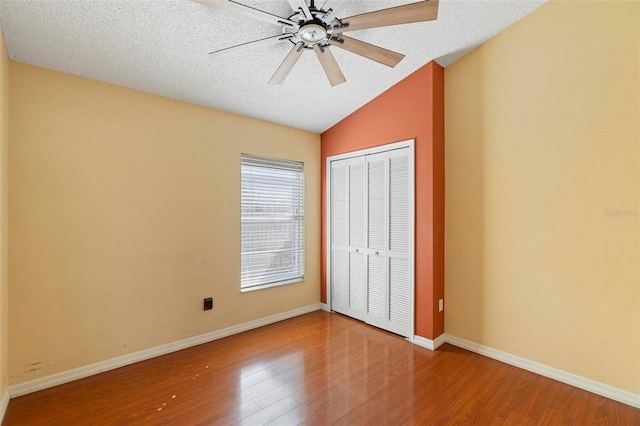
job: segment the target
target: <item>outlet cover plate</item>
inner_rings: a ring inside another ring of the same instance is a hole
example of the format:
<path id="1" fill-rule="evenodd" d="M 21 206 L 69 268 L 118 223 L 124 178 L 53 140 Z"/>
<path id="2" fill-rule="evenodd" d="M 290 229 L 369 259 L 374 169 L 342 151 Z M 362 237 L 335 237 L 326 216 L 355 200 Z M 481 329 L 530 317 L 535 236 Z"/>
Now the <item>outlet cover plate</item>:
<path id="1" fill-rule="evenodd" d="M 213 306 L 213 299 L 210 297 L 204 299 L 203 309 L 206 311 L 207 310 L 212 310 Z"/>

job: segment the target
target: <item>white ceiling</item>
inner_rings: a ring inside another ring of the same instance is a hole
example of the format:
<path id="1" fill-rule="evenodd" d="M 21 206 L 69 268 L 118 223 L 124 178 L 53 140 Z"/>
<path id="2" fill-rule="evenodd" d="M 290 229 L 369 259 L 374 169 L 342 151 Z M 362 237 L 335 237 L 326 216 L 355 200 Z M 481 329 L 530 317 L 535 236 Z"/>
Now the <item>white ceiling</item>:
<path id="1" fill-rule="evenodd" d="M 319 133 L 323 132 L 422 66 L 434 59 L 446 66 L 542 5 L 546 0 L 440 1 L 438 21 L 348 32 L 349 36 L 405 54 L 406 58 L 393 69 L 337 48 L 331 48 L 347 80 L 345 84 L 331 87 L 313 52 L 305 52 L 281 86 L 267 85 L 268 81 L 291 48 L 288 42 L 221 59 L 210 58 L 209 52 L 242 43 L 279 34 L 282 30 L 274 25 L 208 7 L 186 0 L 0 0 L 0 18 L 10 59 L 213 108 Z M 416 0 L 334 0 L 334 10 L 339 18 L 409 3 Z M 293 13 L 286 0 L 235 0 L 244 4 L 284 17 Z"/>

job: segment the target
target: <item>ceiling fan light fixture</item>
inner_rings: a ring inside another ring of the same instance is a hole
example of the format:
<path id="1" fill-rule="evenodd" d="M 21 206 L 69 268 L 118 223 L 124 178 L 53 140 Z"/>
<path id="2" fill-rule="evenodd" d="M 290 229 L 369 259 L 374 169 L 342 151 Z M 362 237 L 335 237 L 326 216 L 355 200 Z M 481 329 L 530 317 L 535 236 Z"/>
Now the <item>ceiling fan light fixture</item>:
<path id="1" fill-rule="evenodd" d="M 325 41 L 327 38 L 327 30 L 322 25 L 316 24 L 310 23 L 312 24 L 307 24 L 301 27 L 298 33 L 301 40 L 307 44 L 316 44 Z"/>

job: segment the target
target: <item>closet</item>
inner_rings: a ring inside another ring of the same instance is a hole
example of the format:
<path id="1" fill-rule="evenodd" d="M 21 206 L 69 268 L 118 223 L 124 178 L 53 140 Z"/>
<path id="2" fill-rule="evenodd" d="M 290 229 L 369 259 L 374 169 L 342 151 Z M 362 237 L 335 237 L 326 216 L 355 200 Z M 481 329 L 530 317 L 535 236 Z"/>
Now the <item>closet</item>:
<path id="1" fill-rule="evenodd" d="M 331 310 L 346 315 L 409 338 L 413 332 L 413 284 L 414 188 L 413 140 L 328 158 L 328 241 L 328 282 Z"/>

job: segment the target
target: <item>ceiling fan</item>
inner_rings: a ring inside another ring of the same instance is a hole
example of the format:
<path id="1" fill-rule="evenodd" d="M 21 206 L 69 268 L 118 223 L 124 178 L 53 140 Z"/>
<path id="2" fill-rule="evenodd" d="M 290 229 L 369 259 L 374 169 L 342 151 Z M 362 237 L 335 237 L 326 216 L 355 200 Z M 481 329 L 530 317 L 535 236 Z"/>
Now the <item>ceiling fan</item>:
<path id="1" fill-rule="evenodd" d="M 403 59 L 405 55 L 346 36 L 344 32 L 371 28 L 435 20 L 438 12 L 438 0 L 425 0 L 410 4 L 380 10 L 339 19 L 331 7 L 332 0 L 328 0 L 318 9 L 313 0 L 307 5 L 306 0 L 288 0 L 294 12 L 291 16 L 285 18 L 271 14 L 231 0 L 193 0 L 199 3 L 217 9 L 233 12 L 280 26 L 282 30 L 281 34 L 219 50 L 209 53 L 214 57 L 219 58 L 263 46 L 285 42 L 292 43 L 293 47 L 270 80 L 268 84 L 282 84 L 304 51 L 313 50 L 317 56 L 330 84 L 334 86 L 344 83 L 346 79 L 329 48 L 334 46 L 346 50 L 393 68 Z"/>

